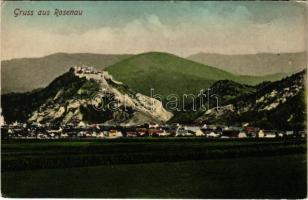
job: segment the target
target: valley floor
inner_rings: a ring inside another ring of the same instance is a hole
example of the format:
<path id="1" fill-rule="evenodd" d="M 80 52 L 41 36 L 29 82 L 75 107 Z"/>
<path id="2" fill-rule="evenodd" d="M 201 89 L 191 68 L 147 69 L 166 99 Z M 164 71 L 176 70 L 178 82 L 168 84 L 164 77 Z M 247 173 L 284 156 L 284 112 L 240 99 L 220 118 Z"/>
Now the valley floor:
<path id="1" fill-rule="evenodd" d="M 305 198 L 307 195 L 306 155 L 302 154 L 257 158 L 252 157 L 201 161 L 189 161 L 169 163 L 155 163 L 114 165 L 65 169 L 52 169 L 10 172 L 6 172 L 2 173 L 2 196 L 7 197 L 62 197 L 115 198 L 297 198 Z"/>
<path id="2" fill-rule="evenodd" d="M 306 140 L 296 139 L 279 140 L 275 139 L 221 140 L 214 140 L 189 138 L 143 139 L 121 139 L 105 141 L 100 140 L 70 141 L 15 140 L 1 141 L 1 192 L 4 197 L 30 198 L 35 197 L 124 198 L 297 198 L 305 198 L 307 194 L 307 173 Z"/>

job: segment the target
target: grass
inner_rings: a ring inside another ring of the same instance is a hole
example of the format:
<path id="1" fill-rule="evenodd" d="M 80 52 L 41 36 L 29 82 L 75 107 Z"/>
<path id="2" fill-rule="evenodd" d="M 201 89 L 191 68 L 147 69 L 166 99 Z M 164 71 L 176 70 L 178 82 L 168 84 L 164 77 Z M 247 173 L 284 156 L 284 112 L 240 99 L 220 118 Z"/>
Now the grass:
<path id="1" fill-rule="evenodd" d="M 2 156 L 1 171 L 11 171 L 26 170 L 49 168 L 66 168 L 103 165 L 140 163 L 163 162 L 174 162 L 190 160 L 201 160 L 223 158 L 232 158 L 248 156 L 257 156 L 302 153 L 306 152 L 306 144 L 305 140 L 264 140 L 258 139 L 236 140 L 212 140 L 204 138 L 137 138 L 133 139 L 127 138 L 112 140 L 50 141 L 32 140 L 2 141 Z"/>
<path id="2" fill-rule="evenodd" d="M 108 165 L 92 167 L 74 168 L 34 170 L 11 172 L 3 172 L 1 178 L 2 184 L 1 188 L 3 197 L 17 197 L 21 198 L 46 197 L 54 198 L 57 197 L 68 198 L 72 197 L 87 198 L 250 198 L 305 198 L 307 194 L 306 154 L 296 154 L 294 155 L 283 155 L 268 157 L 250 157 L 201 161 L 195 161 L 173 162 Z"/>

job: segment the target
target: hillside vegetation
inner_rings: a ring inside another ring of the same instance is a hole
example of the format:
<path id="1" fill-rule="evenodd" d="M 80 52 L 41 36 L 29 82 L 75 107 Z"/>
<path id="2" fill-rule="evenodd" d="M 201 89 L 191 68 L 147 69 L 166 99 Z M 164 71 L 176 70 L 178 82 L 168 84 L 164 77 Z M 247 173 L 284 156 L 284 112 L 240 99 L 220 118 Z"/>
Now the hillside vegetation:
<path id="1" fill-rule="evenodd" d="M 239 76 L 216 68 L 191 61 L 168 53 L 152 52 L 149 53 L 139 54 L 123 60 L 106 68 L 115 78 L 123 82 L 133 89 L 146 95 L 150 95 L 150 89 L 154 88 L 156 94 L 160 94 L 164 97 L 170 94 L 176 94 L 181 96 L 184 94 L 197 94 L 202 89 L 206 89 L 217 80 L 227 79 L 246 84 L 253 85 L 266 81 L 278 80 L 283 77 L 283 75 L 257 76 Z"/>

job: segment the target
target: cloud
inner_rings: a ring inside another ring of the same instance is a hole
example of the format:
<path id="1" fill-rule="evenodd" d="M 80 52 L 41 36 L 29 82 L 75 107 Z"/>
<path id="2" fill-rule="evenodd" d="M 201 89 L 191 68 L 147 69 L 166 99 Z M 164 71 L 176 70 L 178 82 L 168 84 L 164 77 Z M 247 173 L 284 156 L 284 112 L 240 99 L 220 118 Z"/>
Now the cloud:
<path id="1" fill-rule="evenodd" d="M 68 32 L 64 34 L 59 31 L 50 31 L 50 29 L 45 30 L 38 27 L 32 27 L 12 26 L 8 29 L 2 30 L 2 44 L 1 46 L 2 58 L 7 59 L 18 57 L 35 57 L 42 56 L 57 52 L 86 52 L 110 54 L 137 53 L 152 51 L 163 51 L 173 53 L 182 56 L 187 56 L 194 53 L 203 52 L 212 52 L 228 54 L 240 54 L 264 52 L 293 52 L 305 50 L 305 21 L 301 19 L 287 26 L 280 19 L 262 24 L 254 23 L 251 14 L 247 8 L 242 6 L 237 6 L 234 11 L 226 16 L 220 16 L 218 11 L 214 17 L 212 13 L 205 23 L 198 23 L 185 21 L 175 24 L 171 24 L 163 23 L 162 19 L 158 16 L 153 14 L 142 16 L 127 23 L 123 26 L 111 27 L 113 26 L 102 26 L 98 28 L 90 29 L 81 33 L 75 32 Z M 209 14 L 208 10 L 204 10 L 205 14 Z"/>

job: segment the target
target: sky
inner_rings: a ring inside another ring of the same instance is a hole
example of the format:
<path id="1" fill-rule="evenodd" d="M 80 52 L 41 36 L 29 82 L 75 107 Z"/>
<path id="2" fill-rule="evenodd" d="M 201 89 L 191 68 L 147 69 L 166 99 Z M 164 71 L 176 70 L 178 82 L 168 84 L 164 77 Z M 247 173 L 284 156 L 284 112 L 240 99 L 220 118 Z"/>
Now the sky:
<path id="1" fill-rule="evenodd" d="M 263 1 L 247 2 L 217 2 L 205 2 L 167 1 L 163 2 L 143 1 L 136 2 L 132 1 L 123 2 L 81 1 L 72 2 L 56 1 L 33 2 L 25 1 L 1 2 L 1 59 L 8 59 L 26 57 L 39 57 L 58 52 L 79 53 L 126 54 L 135 54 L 152 51 L 159 51 L 172 53 L 184 57 L 201 52 L 227 54 L 251 54 L 263 52 L 279 53 L 286 52 L 297 52 L 307 50 L 307 4 L 302 2 L 267 2 Z M 65 10 L 82 10 L 83 14 L 79 16 L 54 16 L 54 9 Z M 33 10 L 33 16 L 13 16 L 16 8 L 24 11 Z M 50 16 L 37 16 L 38 10 L 50 10 Z"/>

